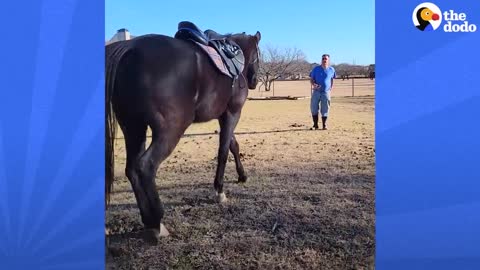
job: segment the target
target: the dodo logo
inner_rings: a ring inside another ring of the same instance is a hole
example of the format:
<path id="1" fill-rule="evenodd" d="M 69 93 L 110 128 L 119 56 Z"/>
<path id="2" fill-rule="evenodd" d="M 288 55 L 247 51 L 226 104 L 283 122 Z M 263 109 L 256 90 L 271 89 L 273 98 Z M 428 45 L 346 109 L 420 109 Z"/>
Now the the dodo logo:
<path id="1" fill-rule="evenodd" d="M 466 13 L 458 13 L 453 10 L 449 10 L 442 13 L 439 7 L 432 3 L 427 2 L 418 5 L 414 10 L 412 16 L 412 20 L 417 29 L 421 31 L 431 31 L 436 30 L 442 25 L 442 20 L 445 21 L 443 28 L 444 32 L 474 32 L 478 29 L 476 25 L 467 21 L 467 17 Z"/>
<path id="2" fill-rule="evenodd" d="M 441 25 L 442 19 L 442 15 L 440 10 L 435 4 L 431 3 L 422 3 L 416 7 L 412 15 L 412 19 L 415 25 L 419 30 L 424 31 L 432 31 L 437 29 Z"/>

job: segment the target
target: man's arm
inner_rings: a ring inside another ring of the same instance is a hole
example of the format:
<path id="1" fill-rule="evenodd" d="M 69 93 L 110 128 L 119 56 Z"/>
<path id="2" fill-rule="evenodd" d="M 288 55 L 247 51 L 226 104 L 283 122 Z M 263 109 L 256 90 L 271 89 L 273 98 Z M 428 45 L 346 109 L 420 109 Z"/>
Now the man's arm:
<path id="1" fill-rule="evenodd" d="M 333 88 L 334 82 L 335 77 L 336 79 L 336 75 L 335 68 L 333 74 L 333 75 L 331 79 L 331 89 L 330 90 L 334 89 Z"/>
<path id="2" fill-rule="evenodd" d="M 315 81 L 314 78 L 314 68 L 310 73 L 309 75 L 310 77 L 311 89 L 313 93 L 313 90 L 317 88 L 318 86 Z"/>
<path id="3" fill-rule="evenodd" d="M 310 72 L 309 76 L 310 78 L 310 82 L 313 87 L 314 82 L 315 84 L 314 79 L 314 72 L 315 68 L 313 68 Z"/>

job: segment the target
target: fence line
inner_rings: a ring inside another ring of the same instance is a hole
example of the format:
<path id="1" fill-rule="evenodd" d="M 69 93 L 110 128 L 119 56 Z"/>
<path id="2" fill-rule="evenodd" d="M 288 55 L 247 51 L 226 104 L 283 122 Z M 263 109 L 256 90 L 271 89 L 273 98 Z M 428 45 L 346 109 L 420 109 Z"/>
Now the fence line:
<path id="1" fill-rule="evenodd" d="M 311 97 L 311 86 L 309 80 L 283 80 L 281 81 L 276 81 L 272 82 L 270 91 L 264 91 L 264 85 L 259 85 L 259 87 L 255 90 L 249 92 L 249 97 L 265 97 L 298 96 Z M 349 96 L 353 97 L 357 96 L 374 95 L 375 89 L 375 79 L 371 80 L 370 78 L 352 78 L 346 79 L 338 78 L 334 80 L 333 95 Z"/>

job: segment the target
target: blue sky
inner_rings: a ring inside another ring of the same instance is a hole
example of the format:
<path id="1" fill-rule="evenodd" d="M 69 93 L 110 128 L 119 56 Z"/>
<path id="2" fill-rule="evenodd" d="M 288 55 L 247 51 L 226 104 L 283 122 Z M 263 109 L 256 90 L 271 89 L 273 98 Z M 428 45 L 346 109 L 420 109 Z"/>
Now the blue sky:
<path id="1" fill-rule="evenodd" d="M 375 0 L 352 1 L 336 0 L 326 1 L 316 0 L 274 1 L 258 0 L 254 1 L 248 0 L 242 2 L 232 1 L 163 1 L 146 0 L 142 1 L 122 0 L 105 0 L 105 39 L 109 40 L 119 28 L 126 28 L 135 36 L 152 33 L 174 36 L 179 21 L 185 20 L 192 21 L 203 30 L 212 29 L 220 33 L 228 33 L 245 32 L 252 35 L 258 30 L 262 35 L 261 46 L 269 45 L 280 48 L 295 47 L 302 50 L 306 55 L 309 62 L 320 62 L 322 53 L 330 53 L 332 63 L 340 63 L 373 64 L 375 60 Z M 243 4 L 236 6 L 237 2 Z"/>

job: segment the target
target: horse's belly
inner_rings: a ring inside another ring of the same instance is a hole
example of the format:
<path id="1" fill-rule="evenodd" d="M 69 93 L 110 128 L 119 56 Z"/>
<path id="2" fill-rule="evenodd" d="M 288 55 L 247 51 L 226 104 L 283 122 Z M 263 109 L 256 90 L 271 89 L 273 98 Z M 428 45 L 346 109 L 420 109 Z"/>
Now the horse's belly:
<path id="1" fill-rule="evenodd" d="M 216 111 L 212 109 L 206 108 L 200 108 L 202 109 L 197 109 L 195 113 L 195 117 L 194 122 L 196 123 L 207 122 L 213 119 L 217 119 L 220 116 L 221 112 Z"/>
<path id="2" fill-rule="evenodd" d="M 195 117 L 194 122 L 198 123 L 202 122 L 206 122 L 215 119 L 219 118 L 221 115 L 226 109 L 226 105 L 228 101 L 222 101 L 216 100 L 214 103 L 212 99 L 212 101 L 203 103 L 198 105 L 196 108 L 195 113 Z"/>

